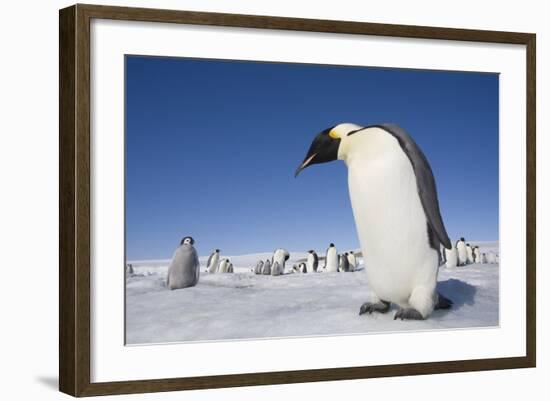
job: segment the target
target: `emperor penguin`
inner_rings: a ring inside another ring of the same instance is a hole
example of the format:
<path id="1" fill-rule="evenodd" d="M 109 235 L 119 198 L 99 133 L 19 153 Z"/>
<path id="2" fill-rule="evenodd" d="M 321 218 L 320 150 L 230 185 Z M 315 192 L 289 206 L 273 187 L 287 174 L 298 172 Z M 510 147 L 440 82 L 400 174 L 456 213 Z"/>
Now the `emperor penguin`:
<path id="1" fill-rule="evenodd" d="M 219 262 L 220 255 L 220 251 L 219 249 L 215 249 L 213 253 L 209 256 L 207 263 L 207 271 L 210 273 L 216 273 Z"/>
<path id="2" fill-rule="evenodd" d="M 219 265 L 217 269 L 217 272 L 222 273 L 227 273 L 230 263 L 229 259 L 225 258 L 223 258 L 219 263 Z"/>
<path id="3" fill-rule="evenodd" d="M 479 248 L 479 246 L 474 246 L 473 250 L 474 262 L 477 263 L 481 263 L 481 254 Z"/>
<path id="4" fill-rule="evenodd" d="M 356 257 L 353 251 L 349 251 L 347 254 L 348 261 L 349 265 L 349 271 L 351 272 L 355 271 L 357 262 L 356 259 Z"/>
<path id="5" fill-rule="evenodd" d="M 307 273 L 308 271 L 307 264 L 303 262 L 302 262 L 298 265 L 298 269 L 300 273 Z"/>
<path id="6" fill-rule="evenodd" d="M 468 243 L 466 245 L 467 258 L 467 262 L 468 264 L 472 264 L 474 263 L 474 259 L 472 246 Z"/>
<path id="7" fill-rule="evenodd" d="M 265 263 L 263 265 L 262 271 L 262 275 L 270 275 L 271 273 L 271 263 L 269 259 L 267 259 Z"/>
<path id="8" fill-rule="evenodd" d="M 366 267 L 367 278 L 375 296 L 371 301 L 363 304 L 359 313 L 388 312 L 392 302 L 400 307 L 393 319 L 426 319 L 435 308 L 449 308 L 452 302 L 438 293 L 436 287 L 439 262 L 439 244 L 450 250 L 451 245 L 441 217 L 434 176 L 427 159 L 413 139 L 399 126 L 392 124 L 383 124 L 364 127 L 353 124 L 345 123 L 324 130 L 315 137 L 304 159 L 295 172 L 295 177 L 308 166 L 340 159 L 344 161 L 348 169 L 348 187 L 356 226 Z"/>
<path id="9" fill-rule="evenodd" d="M 345 253 L 340 255 L 339 260 L 339 271 L 342 272 L 349 272 L 349 263 L 348 256 L 347 252 Z"/>
<path id="10" fill-rule="evenodd" d="M 447 268 L 455 268 L 457 265 L 458 261 L 458 257 L 457 248 L 451 244 L 451 249 L 444 249 L 445 253 L 445 257 L 446 261 L 445 264 Z"/>
<path id="11" fill-rule="evenodd" d="M 337 272 L 339 267 L 338 255 L 337 250 L 334 244 L 330 243 L 329 247 L 326 252 L 325 267 L 326 271 L 329 272 Z"/>
<path id="12" fill-rule="evenodd" d="M 274 276 L 278 276 L 282 274 L 282 270 L 283 270 L 282 266 L 280 265 L 278 261 L 274 261 L 272 266 L 271 267 L 271 275 Z"/>
<path id="13" fill-rule="evenodd" d="M 127 264 L 126 267 L 126 274 L 130 276 L 134 275 L 134 270 L 132 264 Z"/>
<path id="14" fill-rule="evenodd" d="M 227 273 L 234 273 L 234 268 L 232 263 L 230 262 L 228 267 L 227 269 Z"/>
<path id="15" fill-rule="evenodd" d="M 272 269 L 273 271 L 273 266 L 276 261 L 279 265 L 280 273 L 278 274 L 283 274 L 285 269 L 285 263 L 289 258 L 290 256 L 288 251 L 284 249 L 280 248 L 279 248 L 274 251 L 272 262 Z"/>
<path id="16" fill-rule="evenodd" d="M 314 250 L 310 250 L 308 251 L 307 260 L 307 268 L 309 272 L 317 272 L 318 264 L 318 256 Z"/>
<path id="17" fill-rule="evenodd" d="M 197 253 L 194 247 L 194 239 L 188 236 L 183 238 L 179 246 L 175 251 L 168 269 L 167 278 L 167 286 L 170 290 L 190 287 L 194 286 L 198 283 L 200 274 L 200 265 Z"/>
<path id="18" fill-rule="evenodd" d="M 479 263 L 483 264 L 487 263 L 487 260 L 486 253 L 481 253 L 480 257 L 480 261 Z"/>
<path id="19" fill-rule="evenodd" d="M 494 251 L 489 251 L 487 254 L 487 263 L 491 264 L 495 264 L 496 262 L 496 253 L 495 255 Z"/>
<path id="20" fill-rule="evenodd" d="M 254 273 L 257 274 L 262 274 L 262 270 L 264 263 L 261 259 L 257 264 L 255 268 L 254 269 Z"/>
<path id="21" fill-rule="evenodd" d="M 461 237 L 459 241 L 458 240 L 456 244 L 458 259 L 458 266 L 462 266 L 466 265 L 468 257 L 467 256 L 467 250 L 465 241 L 463 237 Z"/>

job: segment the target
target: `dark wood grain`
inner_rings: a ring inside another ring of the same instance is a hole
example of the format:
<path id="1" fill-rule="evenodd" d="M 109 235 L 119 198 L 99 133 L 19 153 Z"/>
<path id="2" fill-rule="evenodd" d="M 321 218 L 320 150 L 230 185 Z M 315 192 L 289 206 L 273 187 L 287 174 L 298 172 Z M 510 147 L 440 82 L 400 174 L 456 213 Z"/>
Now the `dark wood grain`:
<path id="1" fill-rule="evenodd" d="M 75 7 L 60 11 L 59 24 L 60 28 L 59 37 L 59 125 L 60 129 L 59 142 L 59 297 L 59 387 L 61 391 L 71 394 L 76 392 L 75 377 L 76 365 L 74 355 L 76 347 L 76 334 L 74 329 L 76 321 L 75 266 L 75 164 L 75 107 L 76 97 L 75 82 L 76 78 L 75 71 Z"/>
<path id="2" fill-rule="evenodd" d="M 526 61 L 527 115 L 526 128 L 527 136 L 526 140 L 527 144 L 527 175 L 526 180 L 527 184 L 526 205 L 527 209 L 526 224 L 526 292 L 527 296 L 526 305 L 526 312 L 527 358 L 533 368 L 536 364 L 536 35 L 530 35 L 527 42 Z"/>
<path id="3" fill-rule="evenodd" d="M 353 22 L 195 12 L 87 5 L 76 5 L 60 11 L 59 21 L 60 33 L 60 97 L 59 108 L 60 140 L 59 203 L 60 229 L 59 328 L 60 390 L 70 395 L 81 396 L 213 388 L 397 376 L 534 367 L 536 363 L 536 270 L 535 263 L 536 241 L 536 149 L 536 109 L 535 68 L 536 39 L 534 34 Z M 90 137 L 90 22 L 92 18 L 267 29 L 446 40 L 518 44 L 527 46 L 527 88 L 527 257 L 526 264 L 527 292 L 526 355 L 522 357 L 360 367 L 338 368 L 183 378 L 94 383 L 90 382 Z"/>

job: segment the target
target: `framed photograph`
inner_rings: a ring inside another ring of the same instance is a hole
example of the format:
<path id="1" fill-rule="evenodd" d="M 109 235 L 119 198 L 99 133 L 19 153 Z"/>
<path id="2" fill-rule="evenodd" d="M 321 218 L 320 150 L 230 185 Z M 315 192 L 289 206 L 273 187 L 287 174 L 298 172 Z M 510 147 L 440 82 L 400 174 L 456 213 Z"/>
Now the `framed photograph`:
<path id="1" fill-rule="evenodd" d="M 87 396 L 533 367 L 536 361 L 535 264 L 535 34 L 86 5 L 75 5 L 60 11 L 60 391 L 75 396 Z"/>

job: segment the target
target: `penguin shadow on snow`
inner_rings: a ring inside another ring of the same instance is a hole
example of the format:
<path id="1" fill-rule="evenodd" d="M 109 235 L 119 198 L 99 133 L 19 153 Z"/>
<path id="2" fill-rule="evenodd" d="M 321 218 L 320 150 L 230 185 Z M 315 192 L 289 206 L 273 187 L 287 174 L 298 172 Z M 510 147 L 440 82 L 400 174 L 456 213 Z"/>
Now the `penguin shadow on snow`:
<path id="1" fill-rule="evenodd" d="M 452 308 L 433 311 L 435 316 L 443 316 L 450 312 L 455 311 L 465 305 L 469 305 L 470 306 L 475 304 L 475 295 L 477 291 L 476 287 L 461 280 L 453 278 L 442 281 L 437 282 L 437 291 L 446 297 L 453 301 Z"/>

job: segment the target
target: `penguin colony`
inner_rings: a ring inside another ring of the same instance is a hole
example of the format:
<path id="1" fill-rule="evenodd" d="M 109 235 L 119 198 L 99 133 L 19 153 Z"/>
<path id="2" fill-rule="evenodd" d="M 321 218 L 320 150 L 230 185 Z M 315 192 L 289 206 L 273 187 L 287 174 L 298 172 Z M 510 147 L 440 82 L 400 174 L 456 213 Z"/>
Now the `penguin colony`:
<path id="1" fill-rule="evenodd" d="M 197 253 L 194 247 L 195 240 L 189 236 L 182 239 L 180 245 L 176 250 L 169 266 L 165 285 L 171 290 L 196 286 L 199 280 L 200 274 L 200 264 Z M 260 260 L 250 271 L 255 274 L 262 275 L 279 276 L 285 274 L 285 265 L 290 257 L 289 252 L 282 248 L 277 248 L 270 259 Z M 325 260 L 330 261 L 325 264 L 324 271 L 340 271 L 345 272 L 356 270 L 356 260 L 353 250 L 337 256 L 335 246 L 331 242 Z M 219 249 L 215 249 L 208 258 L 206 272 L 211 274 L 222 273 L 234 273 L 234 267 L 229 258 L 222 258 Z M 318 272 L 318 256 L 314 250 L 308 250 L 306 261 L 295 265 L 289 273 L 299 273 Z M 129 264 L 126 267 L 126 274 L 130 276 L 134 275 L 133 265 Z M 339 260 L 338 265 L 334 270 L 335 260 Z"/>
<path id="2" fill-rule="evenodd" d="M 493 264 L 498 263 L 498 255 L 492 250 L 486 253 L 482 253 L 477 245 L 471 245 L 465 241 L 464 237 L 462 237 L 453 245 L 452 243 L 450 249 L 443 249 L 441 252 L 441 258 L 442 262 L 441 265 L 444 265 L 448 268 L 454 268 L 458 266 L 465 266 L 471 264 Z"/>

